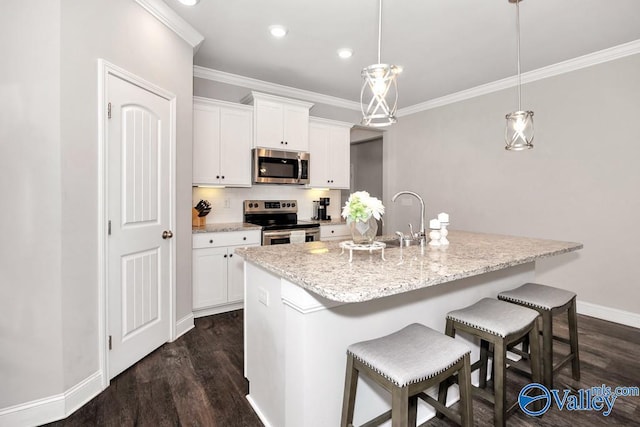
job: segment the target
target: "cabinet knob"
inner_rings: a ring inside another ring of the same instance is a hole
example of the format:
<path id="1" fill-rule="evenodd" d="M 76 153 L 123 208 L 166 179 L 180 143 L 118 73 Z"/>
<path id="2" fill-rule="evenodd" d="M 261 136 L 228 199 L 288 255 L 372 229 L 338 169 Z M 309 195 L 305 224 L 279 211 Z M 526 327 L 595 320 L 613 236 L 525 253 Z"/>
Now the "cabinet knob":
<path id="1" fill-rule="evenodd" d="M 243 240 L 245 241 L 248 239 L 245 237 L 243 237 Z"/>
<path id="2" fill-rule="evenodd" d="M 220 176 L 218 175 L 217 174 L 216 179 L 220 179 Z"/>
<path id="3" fill-rule="evenodd" d="M 332 235 L 335 231 L 336 230 L 331 230 Z"/>
<path id="4" fill-rule="evenodd" d="M 230 254 L 229 257 L 233 257 L 233 254 Z"/>
<path id="5" fill-rule="evenodd" d="M 209 242 L 211 244 L 213 244 L 213 239 L 210 239 Z"/>
<path id="6" fill-rule="evenodd" d="M 285 145 L 288 145 L 288 142 L 285 141 Z"/>
<path id="7" fill-rule="evenodd" d="M 221 176 L 222 179 L 226 179 L 225 178 L 224 174 L 223 176 Z"/>
<path id="8" fill-rule="evenodd" d="M 225 253 L 224 258 L 227 258 L 227 254 L 226 255 Z"/>
<path id="9" fill-rule="evenodd" d="M 281 141 L 281 144 L 284 144 L 284 141 Z"/>

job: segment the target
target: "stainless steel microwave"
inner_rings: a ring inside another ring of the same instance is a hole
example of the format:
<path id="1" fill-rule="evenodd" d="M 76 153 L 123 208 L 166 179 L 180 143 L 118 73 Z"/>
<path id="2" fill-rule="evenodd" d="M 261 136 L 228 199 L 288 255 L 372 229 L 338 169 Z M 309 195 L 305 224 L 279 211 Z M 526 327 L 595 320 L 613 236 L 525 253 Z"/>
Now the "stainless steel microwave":
<path id="1" fill-rule="evenodd" d="M 253 183 L 272 184 L 307 184 L 309 181 L 309 153 L 263 149 L 261 148 L 254 148 L 252 157 Z"/>

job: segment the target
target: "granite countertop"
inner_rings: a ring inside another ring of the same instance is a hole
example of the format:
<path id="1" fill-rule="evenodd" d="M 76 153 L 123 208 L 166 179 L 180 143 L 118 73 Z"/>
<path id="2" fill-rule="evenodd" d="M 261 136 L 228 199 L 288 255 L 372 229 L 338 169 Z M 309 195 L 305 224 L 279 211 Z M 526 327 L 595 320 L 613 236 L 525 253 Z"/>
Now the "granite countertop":
<path id="1" fill-rule="evenodd" d="M 313 242 L 301 244 L 277 245 L 236 249 L 235 253 L 273 273 L 280 276 L 301 287 L 331 300 L 342 302 L 359 302 L 371 300 L 498 270 L 581 249 L 583 245 L 579 243 L 450 230 L 448 237 L 450 243 L 447 247 L 416 246 L 401 248 L 389 245 L 385 250 L 386 261 L 381 259 L 380 252 L 353 251 L 353 260 L 350 264 L 348 251 L 342 254 L 338 242 Z"/>
<path id="2" fill-rule="evenodd" d="M 259 231 L 262 227 L 257 225 L 246 223 L 239 223 L 217 223 L 207 224 L 201 227 L 192 227 L 192 233 L 199 233 L 222 232 L 243 231 L 255 229 Z"/>

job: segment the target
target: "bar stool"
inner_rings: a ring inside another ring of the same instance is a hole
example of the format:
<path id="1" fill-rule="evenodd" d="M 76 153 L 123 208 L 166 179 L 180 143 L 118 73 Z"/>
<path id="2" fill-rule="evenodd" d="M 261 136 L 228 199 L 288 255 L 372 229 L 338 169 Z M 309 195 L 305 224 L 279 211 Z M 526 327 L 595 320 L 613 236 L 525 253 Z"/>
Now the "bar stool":
<path id="1" fill-rule="evenodd" d="M 531 340 L 531 357 L 532 375 L 534 382 L 538 382 L 540 377 L 539 345 L 535 339 L 539 334 L 537 319 L 539 315 L 536 311 L 524 307 L 493 299 L 485 298 L 468 307 L 447 313 L 445 334 L 455 338 L 456 332 L 461 331 L 480 338 L 481 342 L 481 355 L 480 360 L 472 365 L 472 371 L 480 369 L 479 387 L 473 387 L 474 394 L 494 405 L 494 426 L 505 426 L 506 416 L 518 406 L 517 401 L 507 408 L 506 391 L 506 351 L 508 346 L 528 335 Z M 494 387 L 493 394 L 486 391 L 487 365 L 489 349 L 489 345 L 493 345 L 494 378 Z M 441 403 L 446 401 L 448 382 L 444 382 L 440 384 L 439 399 Z"/>
<path id="2" fill-rule="evenodd" d="M 356 392 L 359 374 L 364 374 L 391 393 L 392 397 L 392 409 L 367 422 L 364 426 L 374 426 L 391 419 L 393 427 L 415 426 L 417 414 L 417 399 L 421 398 L 450 419 L 465 427 L 473 427 L 473 418 L 470 377 L 470 349 L 465 345 L 423 325 L 412 324 L 402 329 L 383 337 L 350 345 L 347 350 L 347 358 L 341 427 L 351 427 L 353 422 Z M 428 388 L 436 384 L 457 373 L 460 390 L 460 412 L 456 413 L 423 392 Z"/>
<path id="3" fill-rule="evenodd" d="M 580 363 L 579 359 L 576 302 L 576 294 L 562 289 L 535 283 L 527 283 L 512 290 L 502 292 L 498 295 L 499 299 L 536 310 L 542 317 L 542 332 L 543 340 L 542 351 L 543 383 L 549 388 L 553 388 L 553 375 L 571 361 L 572 365 L 572 376 L 575 381 L 580 381 Z M 569 339 L 553 335 L 553 315 L 567 311 L 569 331 Z M 553 355 L 553 339 L 570 345 L 570 353 L 554 366 Z"/>

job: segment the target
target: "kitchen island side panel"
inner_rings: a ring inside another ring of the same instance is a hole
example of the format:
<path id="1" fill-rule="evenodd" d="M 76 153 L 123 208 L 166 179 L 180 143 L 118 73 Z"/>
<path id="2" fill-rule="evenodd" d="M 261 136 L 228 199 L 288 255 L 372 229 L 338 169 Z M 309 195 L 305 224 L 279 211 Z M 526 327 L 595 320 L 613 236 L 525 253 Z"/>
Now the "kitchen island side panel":
<path id="1" fill-rule="evenodd" d="M 245 353 L 245 376 L 249 382 L 249 392 L 248 399 L 263 423 L 267 426 L 284 426 L 285 374 L 286 365 L 284 361 L 285 339 L 284 307 L 281 301 L 280 292 L 281 278 L 267 272 L 254 264 L 245 262 L 245 311 L 244 315 Z"/>
<path id="2" fill-rule="evenodd" d="M 535 263 L 531 262 L 497 271 L 365 302 L 351 303 L 339 303 L 325 299 L 248 262 L 246 280 L 247 292 L 245 333 L 249 339 L 246 355 L 251 401 L 265 414 L 276 414 L 267 425 L 320 427 L 339 424 L 340 420 L 346 360 L 346 348 L 352 343 L 386 335 L 414 322 L 421 323 L 439 331 L 444 332 L 446 312 L 469 305 L 484 297 L 495 297 L 499 292 L 533 280 Z M 390 395 L 372 382 L 361 378 L 358 385 L 354 424 L 361 424 L 390 408 Z M 258 339 L 251 327 L 264 328 L 266 324 L 276 327 L 269 334 L 282 333 L 270 343 L 260 336 L 259 344 L 250 342 Z M 269 288 L 269 310 L 257 301 L 259 291 Z M 434 415 L 424 404 L 419 409 L 419 423 Z M 478 346 L 462 337 L 473 348 L 472 359 L 478 359 Z M 265 384 L 264 381 L 284 381 L 280 383 Z M 279 291 L 274 290 L 278 281 Z M 257 369 L 269 371 L 257 373 Z M 267 390 L 272 392 L 268 395 L 263 394 Z"/>

